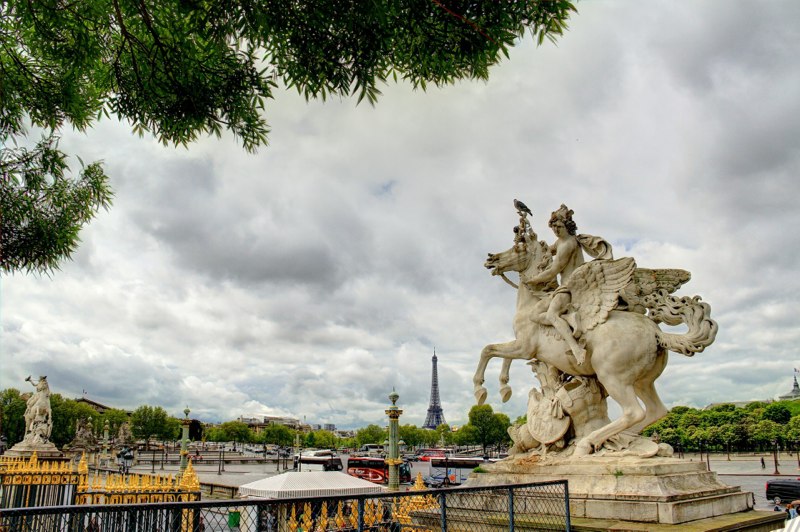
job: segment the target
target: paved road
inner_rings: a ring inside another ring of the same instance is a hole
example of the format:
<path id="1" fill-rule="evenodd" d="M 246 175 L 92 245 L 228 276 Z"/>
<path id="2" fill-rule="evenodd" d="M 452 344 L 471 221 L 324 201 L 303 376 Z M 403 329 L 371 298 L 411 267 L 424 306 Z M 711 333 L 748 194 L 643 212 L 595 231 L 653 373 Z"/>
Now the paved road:
<path id="1" fill-rule="evenodd" d="M 753 492 L 757 509 L 772 509 L 772 503 L 765 498 L 765 485 L 768 480 L 777 477 L 773 474 L 775 469 L 772 455 L 764 455 L 766 469 L 761 468 L 761 455 L 732 455 L 730 461 L 723 455 L 711 455 L 710 466 L 711 470 L 717 472 L 721 481 L 726 484 L 739 486 L 745 491 Z M 283 470 L 278 471 L 275 463 L 259 464 L 225 465 L 225 471 L 218 475 L 218 464 L 205 464 L 201 463 L 194 465 L 201 482 L 229 486 L 239 486 L 263 478 L 277 474 Z M 800 469 L 796 456 L 783 453 L 779 459 L 778 471 L 782 477 L 800 477 Z M 417 472 L 421 472 L 424 478 L 431 473 L 429 464 L 425 462 L 412 462 L 412 477 L 416 477 Z M 177 466 L 168 466 L 162 471 L 157 463 L 155 473 L 166 474 L 174 474 L 177 470 Z M 150 466 L 135 466 L 132 471 L 142 473 L 150 473 Z M 687 454 L 683 458 L 696 461 L 700 459 L 699 455 Z M 469 470 L 460 471 L 462 476 L 467 476 Z M 707 460 L 704 454 L 703 461 Z"/>

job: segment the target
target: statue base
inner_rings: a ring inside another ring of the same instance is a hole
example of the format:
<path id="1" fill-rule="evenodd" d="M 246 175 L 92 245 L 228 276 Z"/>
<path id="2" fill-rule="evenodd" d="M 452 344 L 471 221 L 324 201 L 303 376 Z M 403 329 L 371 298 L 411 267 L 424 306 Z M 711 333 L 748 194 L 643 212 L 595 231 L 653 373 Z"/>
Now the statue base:
<path id="1" fill-rule="evenodd" d="M 47 460 L 61 458 L 64 456 L 52 442 L 32 444 L 24 441 L 18 443 L 5 452 L 5 456 L 29 458 L 35 453 L 40 460 Z"/>
<path id="2" fill-rule="evenodd" d="M 695 462 L 663 457 L 642 458 L 609 456 L 556 459 L 550 457 L 541 464 L 538 456 L 509 459 L 482 467 L 487 473 L 472 473 L 467 486 L 482 486 L 564 480 L 569 482 L 570 515 L 575 518 L 614 520 L 672 525 L 752 510 L 754 501 L 752 492 L 744 492 L 738 487 L 725 485 L 717 479 L 716 473 L 708 471 L 704 462 Z"/>

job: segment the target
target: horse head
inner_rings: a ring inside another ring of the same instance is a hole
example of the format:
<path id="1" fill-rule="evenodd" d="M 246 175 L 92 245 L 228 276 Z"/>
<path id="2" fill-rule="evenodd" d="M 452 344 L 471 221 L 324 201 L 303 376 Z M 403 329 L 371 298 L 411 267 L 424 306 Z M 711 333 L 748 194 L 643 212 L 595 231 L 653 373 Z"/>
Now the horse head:
<path id="1" fill-rule="evenodd" d="M 497 253 L 489 253 L 484 265 L 494 275 L 499 275 L 505 277 L 504 274 L 511 271 L 520 273 L 520 278 L 523 282 L 526 277 L 530 277 L 547 267 L 553 259 L 545 242 L 535 240 L 535 238 L 519 238 L 512 247 L 505 251 Z"/>
<path id="2" fill-rule="evenodd" d="M 514 246 L 507 250 L 499 253 L 489 253 L 484 266 L 491 271 L 492 275 L 501 275 L 510 271 L 521 272 L 526 270 L 530 264 L 531 260 L 531 255 L 528 251 L 528 245 L 524 242 L 517 242 Z"/>

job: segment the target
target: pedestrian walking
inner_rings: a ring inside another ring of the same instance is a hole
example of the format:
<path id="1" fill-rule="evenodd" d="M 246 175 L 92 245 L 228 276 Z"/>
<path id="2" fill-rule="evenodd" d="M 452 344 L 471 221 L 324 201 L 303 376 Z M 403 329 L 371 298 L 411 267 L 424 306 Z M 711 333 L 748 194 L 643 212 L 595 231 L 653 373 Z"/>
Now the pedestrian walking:
<path id="1" fill-rule="evenodd" d="M 764 469 L 766 468 L 765 463 L 765 461 L 763 457 L 762 456 L 760 460 L 761 464 L 761 468 Z"/>

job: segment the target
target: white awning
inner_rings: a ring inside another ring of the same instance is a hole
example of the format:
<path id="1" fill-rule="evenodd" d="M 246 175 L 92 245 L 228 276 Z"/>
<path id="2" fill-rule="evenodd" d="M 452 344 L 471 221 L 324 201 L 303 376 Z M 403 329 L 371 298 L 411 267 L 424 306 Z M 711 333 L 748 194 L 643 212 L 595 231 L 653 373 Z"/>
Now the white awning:
<path id="1" fill-rule="evenodd" d="M 339 472 L 333 471 L 327 472 L 319 471 L 311 472 L 288 472 L 245 484 L 239 487 L 239 496 L 253 498 L 269 498 L 278 499 L 298 497 L 333 496 L 340 495 L 359 495 L 385 492 L 385 487 Z"/>

